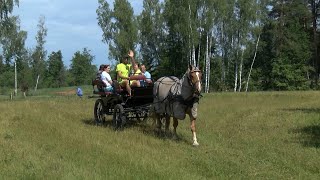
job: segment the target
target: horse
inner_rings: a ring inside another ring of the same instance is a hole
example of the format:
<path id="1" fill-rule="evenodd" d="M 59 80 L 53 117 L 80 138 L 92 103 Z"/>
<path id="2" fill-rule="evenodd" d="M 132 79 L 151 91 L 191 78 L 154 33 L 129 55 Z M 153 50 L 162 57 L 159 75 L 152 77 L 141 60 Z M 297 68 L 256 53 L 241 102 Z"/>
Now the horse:
<path id="1" fill-rule="evenodd" d="M 178 136 L 176 131 L 178 124 L 178 119 L 183 120 L 185 119 L 186 114 L 188 114 L 190 118 L 190 127 L 192 132 L 193 140 L 193 145 L 198 146 L 199 144 L 197 140 L 196 133 L 196 128 L 197 108 L 201 94 L 201 90 L 202 84 L 201 80 L 202 74 L 201 70 L 197 67 L 190 65 L 186 72 L 181 79 L 173 76 L 163 77 L 159 78 L 154 84 L 153 91 L 154 100 L 153 98 L 153 117 L 155 121 L 156 127 L 159 131 L 161 128 L 161 119 L 165 117 L 165 131 L 169 131 L 170 117 L 173 117 L 173 133 L 175 138 Z"/>

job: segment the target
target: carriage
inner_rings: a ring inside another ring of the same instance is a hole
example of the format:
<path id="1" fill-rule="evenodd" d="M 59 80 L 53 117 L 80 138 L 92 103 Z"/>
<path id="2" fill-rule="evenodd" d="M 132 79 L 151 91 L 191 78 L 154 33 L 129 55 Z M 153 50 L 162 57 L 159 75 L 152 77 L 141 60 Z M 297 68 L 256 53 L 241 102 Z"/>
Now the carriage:
<path id="1" fill-rule="evenodd" d="M 103 86 L 104 88 L 104 84 L 101 80 L 97 79 L 92 81 L 93 90 L 93 94 L 97 95 L 98 98 L 95 102 L 94 109 L 94 118 L 97 123 L 103 123 L 106 119 L 106 115 L 112 115 L 112 125 L 115 130 L 121 129 L 129 122 L 141 122 L 146 120 L 148 116 L 150 107 L 153 101 L 153 84 L 147 84 L 142 87 L 131 87 L 131 96 L 129 96 L 127 91 L 120 86 L 116 80 L 113 81 L 114 91 L 112 92 L 105 92 Z M 137 78 L 137 80 L 141 80 L 141 78 Z"/>
<path id="2" fill-rule="evenodd" d="M 128 96 L 126 91 L 120 88 L 116 80 L 114 83 L 115 92 L 104 92 L 103 89 L 104 83 L 100 80 L 94 80 L 92 84 L 94 89 L 94 94 L 98 94 L 99 96 L 95 103 L 94 110 L 94 114 L 96 121 L 101 122 L 105 121 L 105 115 L 113 115 L 112 123 L 115 130 L 122 128 L 130 120 L 142 121 L 146 120 L 149 115 L 149 110 L 153 109 L 153 117 L 156 121 L 157 129 L 161 129 L 161 120 L 165 119 L 165 130 L 168 131 L 171 117 L 173 118 L 173 132 L 174 136 L 177 136 L 176 130 L 178 125 L 178 119 L 182 120 L 185 119 L 185 115 L 188 114 L 190 118 L 190 126 L 192 134 L 193 146 L 199 146 L 196 135 L 196 125 L 195 121 L 197 117 L 197 108 L 201 94 L 201 89 L 202 85 L 201 81 L 202 73 L 198 67 L 190 65 L 181 79 L 173 76 L 159 78 L 154 84 L 150 84 L 144 87 L 131 87 L 131 96 Z"/>

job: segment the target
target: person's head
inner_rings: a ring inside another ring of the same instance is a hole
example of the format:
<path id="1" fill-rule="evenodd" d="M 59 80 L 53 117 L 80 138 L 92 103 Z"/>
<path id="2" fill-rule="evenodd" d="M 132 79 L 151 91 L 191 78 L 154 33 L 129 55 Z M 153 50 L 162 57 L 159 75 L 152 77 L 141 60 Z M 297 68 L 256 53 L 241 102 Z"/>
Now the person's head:
<path id="1" fill-rule="evenodd" d="M 129 56 L 127 55 L 123 56 L 123 57 L 121 61 L 121 63 L 126 64 L 128 64 L 129 60 Z"/>
<path id="2" fill-rule="evenodd" d="M 105 65 L 103 70 L 109 73 L 110 71 L 110 65 Z"/>
<path id="3" fill-rule="evenodd" d="M 105 65 L 103 64 L 101 64 L 99 68 L 99 71 L 103 71 Z"/>
<path id="4" fill-rule="evenodd" d="M 143 73 L 146 72 L 146 68 L 144 64 L 141 64 L 140 68 Z"/>
<path id="5" fill-rule="evenodd" d="M 139 68 L 138 64 L 136 62 L 133 66 L 134 72 L 136 72 Z"/>

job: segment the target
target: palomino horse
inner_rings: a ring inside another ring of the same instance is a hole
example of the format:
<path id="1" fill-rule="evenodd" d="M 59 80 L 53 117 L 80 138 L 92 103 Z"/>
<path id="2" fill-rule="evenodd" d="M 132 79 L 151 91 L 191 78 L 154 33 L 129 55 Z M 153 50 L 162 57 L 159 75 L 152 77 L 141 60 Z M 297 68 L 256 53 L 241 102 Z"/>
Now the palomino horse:
<path id="1" fill-rule="evenodd" d="M 197 142 L 195 121 L 197 117 L 197 107 L 201 91 L 201 78 L 202 74 L 200 70 L 196 67 L 189 65 L 189 68 L 181 79 L 172 76 L 168 77 L 163 77 L 157 80 L 154 84 L 153 93 L 154 97 L 154 101 L 153 108 L 157 126 L 158 129 L 161 129 L 161 118 L 165 117 L 166 121 L 165 126 L 165 130 L 168 131 L 170 123 L 170 117 L 173 117 L 173 132 L 175 137 L 177 137 L 176 129 L 178 125 L 178 119 L 182 120 L 185 119 L 186 114 L 188 114 L 190 118 L 192 135 L 193 135 L 193 145 L 196 146 L 200 144 Z"/>

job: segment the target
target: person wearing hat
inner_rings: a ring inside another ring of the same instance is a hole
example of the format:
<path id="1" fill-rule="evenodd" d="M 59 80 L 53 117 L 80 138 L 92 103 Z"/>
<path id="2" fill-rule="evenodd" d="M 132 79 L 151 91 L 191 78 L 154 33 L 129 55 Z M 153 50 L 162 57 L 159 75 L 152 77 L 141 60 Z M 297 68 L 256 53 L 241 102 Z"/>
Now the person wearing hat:
<path id="1" fill-rule="evenodd" d="M 130 50 L 128 54 L 129 55 L 124 56 L 124 57 L 121 61 L 121 63 L 116 66 L 117 78 L 119 83 L 121 87 L 126 88 L 126 89 L 129 94 L 130 97 L 131 95 L 131 88 L 129 82 L 130 78 L 129 76 L 131 65 L 135 64 L 136 64 L 135 60 L 134 59 L 134 54 L 132 50 Z M 129 57 L 131 61 L 131 64 L 129 62 Z"/>

